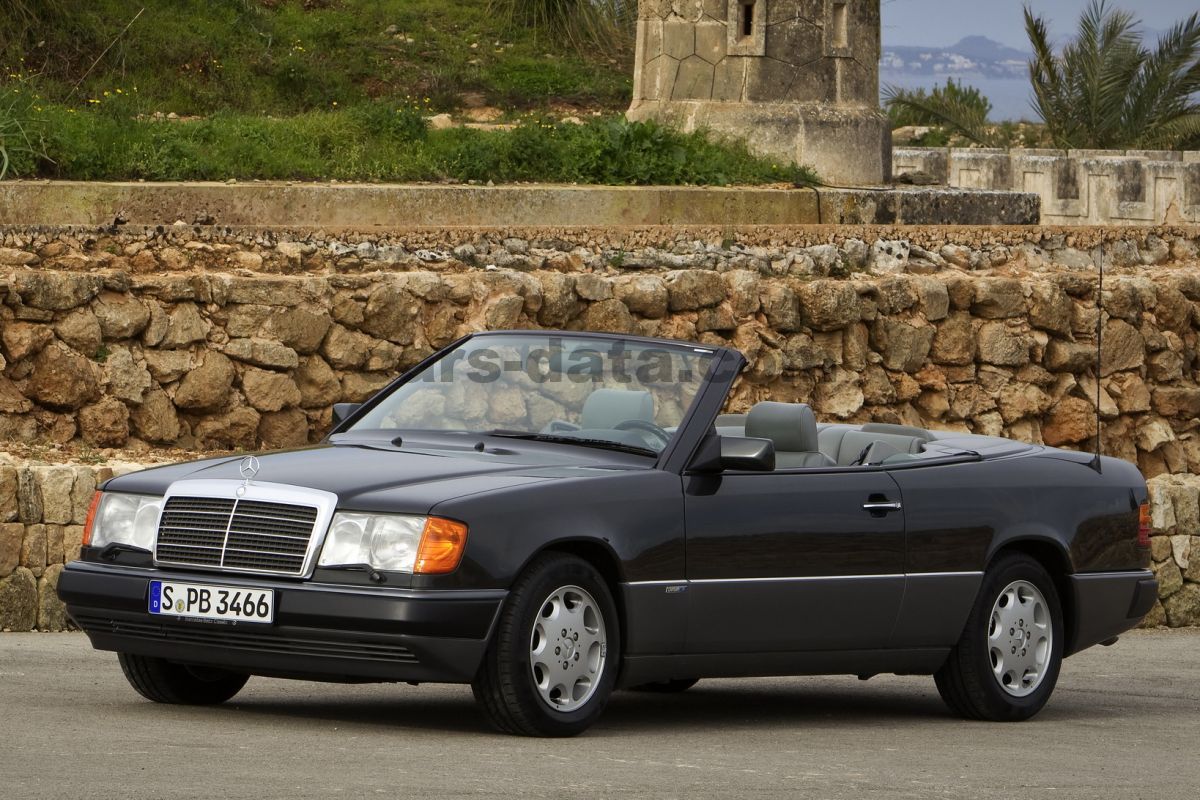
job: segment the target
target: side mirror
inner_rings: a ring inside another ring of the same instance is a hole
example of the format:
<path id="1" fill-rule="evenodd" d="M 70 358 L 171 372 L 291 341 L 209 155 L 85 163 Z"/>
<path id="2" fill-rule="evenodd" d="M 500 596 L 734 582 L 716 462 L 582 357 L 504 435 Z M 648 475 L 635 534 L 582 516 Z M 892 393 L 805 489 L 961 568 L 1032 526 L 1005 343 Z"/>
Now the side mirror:
<path id="1" fill-rule="evenodd" d="M 332 406 L 332 417 L 334 428 L 340 425 L 347 419 L 355 413 L 361 406 L 361 404 L 349 403 L 339 403 Z"/>
<path id="2" fill-rule="evenodd" d="M 721 464 L 723 469 L 749 471 L 773 471 L 776 466 L 776 455 L 773 441 L 767 439 L 730 437 L 721 437 Z"/>
<path id="3" fill-rule="evenodd" d="M 704 441 L 691 467 L 692 471 L 714 473 L 728 470 L 769 472 L 775 469 L 776 463 L 774 443 L 768 439 L 736 437 L 726 437 L 711 435 Z"/>

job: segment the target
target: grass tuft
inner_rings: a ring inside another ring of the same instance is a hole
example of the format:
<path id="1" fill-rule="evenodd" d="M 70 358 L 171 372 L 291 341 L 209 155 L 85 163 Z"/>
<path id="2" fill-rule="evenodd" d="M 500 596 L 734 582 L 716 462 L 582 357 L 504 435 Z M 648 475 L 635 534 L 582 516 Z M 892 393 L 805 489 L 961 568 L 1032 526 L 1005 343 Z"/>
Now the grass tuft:
<path id="1" fill-rule="evenodd" d="M 328 180 L 375 182 L 447 181 L 542 182 L 623 185 L 678 184 L 711 185 L 811 182 L 816 178 L 808 171 L 754 157 L 743 144 L 712 139 L 702 133 L 685 134 L 651 123 L 630 123 L 619 117 L 599 118 L 582 125 L 558 122 L 536 116 L 527 117 L 511 130 L 429 129 L 417 108 L 367 104 L 343 110 L 310 112 L 285 119 L 225 113 L 193 121 L 172 122 L 121 118 L 105 110 L 80 111 L 60 106 L 47 107 L 38 119 L 46 133 L 46 152 L 31 171 L 42 177 L 82 180 Z"/>

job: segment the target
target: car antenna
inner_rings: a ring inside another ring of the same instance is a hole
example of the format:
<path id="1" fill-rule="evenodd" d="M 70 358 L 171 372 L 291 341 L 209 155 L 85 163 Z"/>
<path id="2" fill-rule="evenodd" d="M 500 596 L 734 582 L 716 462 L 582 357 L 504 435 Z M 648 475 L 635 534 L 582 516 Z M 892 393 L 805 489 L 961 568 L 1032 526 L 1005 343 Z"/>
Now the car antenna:
<path id="1" fill-rule="evenodd" d="M 1097 300 L 1096 346 L 1096 367 L 1095 371 L 1096 391 L 1096 431 L 1095 454 L 1090 466 L 1098 473 L 1102 473 L 1102 421 L 1101 408 L 1102 388 L 1101 383 L 1104 300 L 1103 294 L 1104 288 L 1104 275 L 1105 241 L 1102 234 L 1097 264 L 1099 273 Z"/>

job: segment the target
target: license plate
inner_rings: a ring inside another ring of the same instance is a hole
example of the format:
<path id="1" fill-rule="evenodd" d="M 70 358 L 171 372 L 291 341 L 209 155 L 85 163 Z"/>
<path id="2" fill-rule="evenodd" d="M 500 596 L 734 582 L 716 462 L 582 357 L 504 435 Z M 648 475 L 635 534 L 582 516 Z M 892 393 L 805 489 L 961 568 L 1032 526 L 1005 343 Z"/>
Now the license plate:
<path id="1" fill-rule="evenodd" d="M 274 591 L 270 590 L 160 581 L 152 581 L 150 585 L 149 612 L 155 615 L 170 616 L 219 621 L 232 621 L 268 624 L 274 621 Z"/>

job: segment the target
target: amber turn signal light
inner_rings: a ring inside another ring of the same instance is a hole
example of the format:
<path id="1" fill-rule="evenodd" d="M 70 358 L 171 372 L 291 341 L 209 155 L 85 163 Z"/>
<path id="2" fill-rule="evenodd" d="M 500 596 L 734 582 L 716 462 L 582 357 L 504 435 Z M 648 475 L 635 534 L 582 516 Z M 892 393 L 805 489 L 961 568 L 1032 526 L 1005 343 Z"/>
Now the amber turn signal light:
<path id="1" fill-rule="evenodd" d="M 95 518 L 103 493 L 96 490 L 86 516 L 82 539 L 82 546 L 90 546 L 92 538 Z"/>
<path id="2" fill-rule="evenodd" d="M 468 527 L 464 523 L 437 517 L 429 517 L 425 523 L 414 568 L 414 574 L 444 574 L 452 572 L 458 567 L 465 549 Z"/>
<path id="3" fill-rule="evenodd" d="M 1139 525 L 1137 543 L 1139 547 L 1150 547 L 1152 528 L 1150 507 L 1148 503 L 1142 503 L 1139 509 Z"/>

